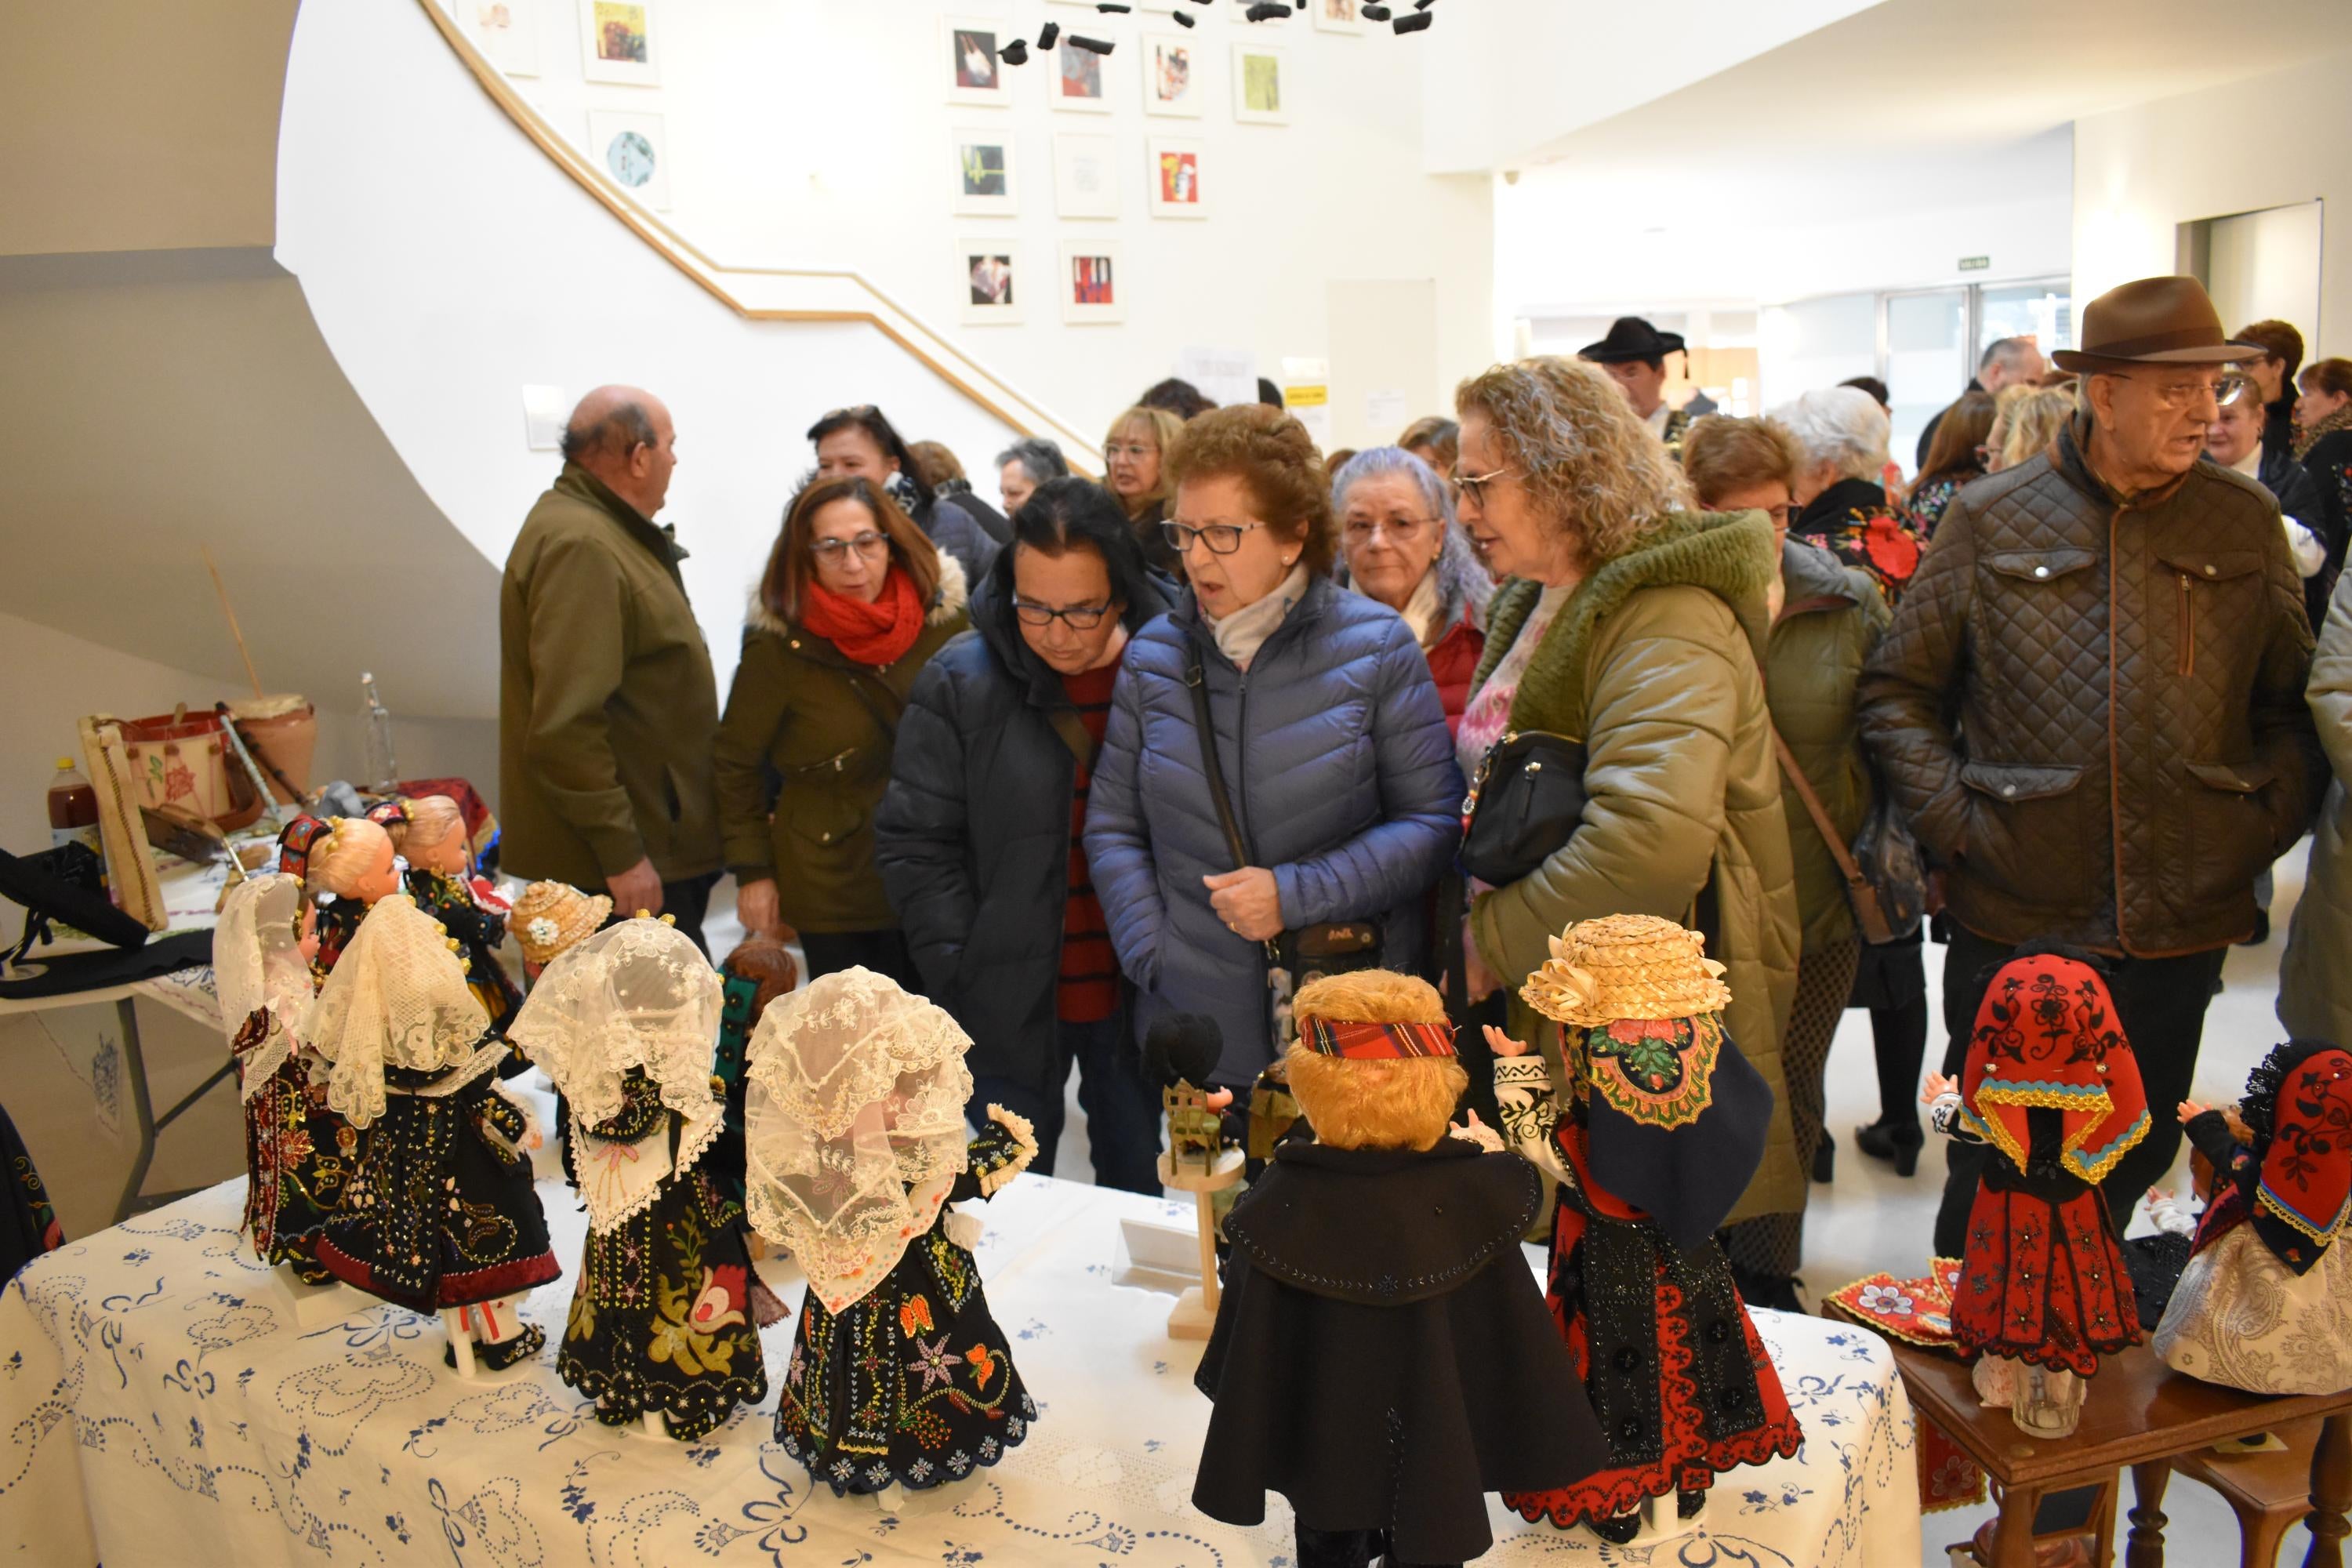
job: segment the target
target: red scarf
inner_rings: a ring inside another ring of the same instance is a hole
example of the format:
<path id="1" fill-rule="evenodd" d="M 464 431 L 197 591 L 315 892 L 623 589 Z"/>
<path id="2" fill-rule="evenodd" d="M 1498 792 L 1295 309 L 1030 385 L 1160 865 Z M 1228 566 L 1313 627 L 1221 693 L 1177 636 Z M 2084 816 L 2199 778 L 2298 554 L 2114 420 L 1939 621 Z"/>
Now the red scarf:
<path id="1" fill-rule="evenodd" d="M 876 667 L 888 666 L 905 655 L 921 634 L 926 615 L 911 578 L 895 563 L 889 567 L 880 594 L 871 605 L 838 594 L 812 580 L 804 588 L 803 623 L 808 632 L 831 641 L 847 658 L 857 663 Z"/>

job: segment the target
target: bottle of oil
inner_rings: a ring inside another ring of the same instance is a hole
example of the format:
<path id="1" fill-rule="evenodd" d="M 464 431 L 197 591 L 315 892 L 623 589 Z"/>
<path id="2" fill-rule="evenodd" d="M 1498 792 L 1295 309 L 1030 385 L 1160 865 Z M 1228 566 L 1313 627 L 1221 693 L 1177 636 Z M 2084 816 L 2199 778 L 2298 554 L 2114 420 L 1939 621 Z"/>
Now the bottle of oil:
<path id="1" fill-rule="evenodd" d="M 57 759 L 57 772 L 47 791 L 47 805 L 54 847 L 75 842 L 84 844 L 93 854 L 102 854 L 100 837 L 98 803 L 94 787 L 68 755 Z"/>

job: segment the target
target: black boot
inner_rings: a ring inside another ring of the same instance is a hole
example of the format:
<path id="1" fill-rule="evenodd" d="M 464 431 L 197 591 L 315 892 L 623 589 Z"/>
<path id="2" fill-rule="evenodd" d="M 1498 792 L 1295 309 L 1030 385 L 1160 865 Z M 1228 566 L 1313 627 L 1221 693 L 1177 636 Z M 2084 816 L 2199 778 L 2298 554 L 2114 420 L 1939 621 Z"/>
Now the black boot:
<path id="1" fill-rule="evenodd" d="M 1816 1146 L 1811 1162 L 1811 1182 L 1821 1184 L 1831 1184 L 1833 1180 L 1835 1148 L 1833 1137 L 1824 1129 Z"/>
<path id="2" fill-rule="evenodd" d="M 1915 1119 L 1890 1122 L 1885 1121 L 1855 1129 L 1856 1148 L 1868 1156 L 1893 1163 L 1899 1176 L 1914 1176 L 1925 1141 L 1925 1132 Z"/>

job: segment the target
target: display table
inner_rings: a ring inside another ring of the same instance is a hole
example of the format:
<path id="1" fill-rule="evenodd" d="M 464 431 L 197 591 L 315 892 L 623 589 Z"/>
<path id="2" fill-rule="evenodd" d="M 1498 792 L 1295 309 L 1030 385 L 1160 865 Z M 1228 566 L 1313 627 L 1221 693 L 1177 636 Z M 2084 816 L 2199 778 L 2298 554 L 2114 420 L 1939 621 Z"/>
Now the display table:
<path id="1" fill-rule="evenodd" d="M 105 1562 L 150 1567 L 451 1562 L 467 1568 L 597 1565 L 919 1563 L 1228 1568 L 1290 1560 L 1290 1518 L 1276 1498 L 1263 1528 L 1239 1531 L 1204 1519 L 1188 1502 L 1209 1405 L 1190 1383 L 1201 1349 L 1166 1337 L 1171 1290 L 1137 1284 L 1119 1241 L 1122 1215 L 1190 1224 L 1191 1206 L 1025 1175 L 976 1210 L 990 1226 L 978 1252 L 992 1306 L 1041 1410 L 1029 1439 L 972 1481 L 911 1496 L 898 1513 L 819 1489 L 772 1439 L 774 1389 L 792 1345 L 789 1323 L 765 1334 L 772 1390 L 765 1403 L 696 1446 L 601 1427 L 552 1370 L 585 1223 L 560 1184 L 540 1185 L 566 1277 L 535 1292 L 525 1310 L 551 1341 L 538 1361 L 467 1384 L 444 1369 L 438 1325 L 383 1305 L 304 1334 L 282 1289 L 237 1233 L 243 1182 L 225 1184 L 47 1255 L 0 1296 L 0 1540 L 47 1568 Z M 1800 1457 L 1732 1473 L 1715 1490 L 1704 1532 L 1661 1550 L 1657 1562 L 1779 1568 L 1867 1568 L 1918 1562 L 1920 1533 L 1909 1411 L 1885 1343 L 1866 1331 L 1809 1318 L 1756 1315 L 1807 1439 Z M 1483 1563 L 1626 1563 L 1626 1551 L 1518 1521 L 1492 1504 L 1499 1542 Z"/>

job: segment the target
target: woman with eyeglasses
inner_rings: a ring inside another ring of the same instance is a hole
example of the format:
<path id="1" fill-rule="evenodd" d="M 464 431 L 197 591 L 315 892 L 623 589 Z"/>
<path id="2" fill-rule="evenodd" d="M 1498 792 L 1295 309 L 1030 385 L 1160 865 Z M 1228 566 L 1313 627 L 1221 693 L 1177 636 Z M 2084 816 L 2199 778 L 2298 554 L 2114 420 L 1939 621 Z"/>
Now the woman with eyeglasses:
<path id="1" fill-rule="evenodd" d="M 1029 1120 L 1037 1131 L 1036 1171 L 1052 1175 L 1073 1064 L 1097 1184 L 1158 1194 L 1159 1094 L 1142 1072 L 1126 992 L 1080 837 L 1121 657 L 1131 636 L 1168 606 L 1115 498 L 1087 479 L 1064 477 L 1043 483 L 1013 514 L 1014 539 L 972 596 L 973 635 L 947 646 L 915 682 L 893 756 L 889 786 L 877 816 L 877 861 L 929 996 L 949 1011 L 972 1037 L 973 1109 L 998 1103 Z"/>
<path id="2" fill-rule="evenodd" d="M 920 984 L 875 863 L 873 816 L 887 783 L 895 735 L 911 686 L 931 657 L 968 625 L 964 568 L 938 550 L 880 483 L 862 477 L 811 482 L 792 501 L 756 595 L 716 745 L 717 775 L 727 863 L 740 881 L 738 916 L 749 933 L 799 931 L 812 978 L 859 964 L 915 988 Z"/>
<path id="3" fill-rule="evenodd" d="M 1905 505 L 1924 537 L 1930 537 L 1946 507 L 1962 486 L 1986 474 L 1986 447 L 1997 407 L 1992 395 L 1971 388 L 1939 416 L 1917 477 L 1905 496 Z"/>
<path id="4" fill-rule="evenodd" d="M 1166 542 L 1161 527 L 1173 489 L 1167 476 L 1166 458 L 1185 426 L 1176 415 L 1160 407 L 1139 405 L 1127 410 L 1114 420 L 1104 441 L 1106 484 L 1129 518 L 1151 568 L 1175 579 L 1182 575 L 1177 554 Z"/>
<path id="5" fill-rule="evenodd" d="M 1261 404 L 1207 412 L 1184 426 L 1168 458 L 1176 500 L 1165 530 L 1188 582 L 1171 610 L 1141 627 L 1126 654 L 1090 800 L 1084 844 L 1117 953 L 1138 991 L 1139 1029 L 1176 1013 L 1207 1014 L 1223 1032 L 1223 1053 L 1208 1085 L 1245 1089 L 1274 1059 L 1284 1015 L 1281 978 L 1301 979 L 1298 954 L 1334 951 L 1350 934 L 1374 939 L 1345 964 L 1427 970 L 1425 898 L 1456 849 L 1462 789 L 1436 689 L 1417 641 L 1398 614 L 1331 581 L 1335 540 L 1328 479 L 1315 447 L 1295 416 Z"/>
<path id="6" fill-rule="evenodd" d="M 954 496 L 935 493 L 912 449 L 877 406 L 863 405 L 831 411 L 815 423 L 807 433 L 816 457 L 815 480 L 865 479 L 886 490 L 938 551 L 955 559 L 963 568 L 967 584 L 979 581 L 998 550 L 998 542 L 977 515 Z"/>
<path id="7" fill-rule="evenodd" d="M 1347 582 L 1354 590 L 1400 613 L 1431 666 L 1450 731 L 1457 727 L 1484 646 L 1484 617 L 1493 584 L 1454 524 L 1454 506 L 1448 487 L 1428 462 L 1399 447 L 1385 447 L 1356 454 L 1335 473 L 1334 507 L 1339 515 Z"/>

